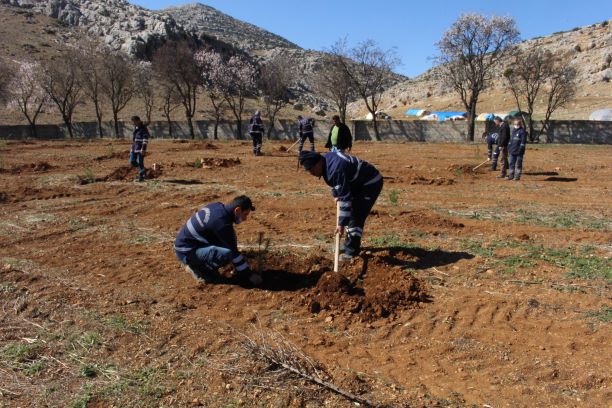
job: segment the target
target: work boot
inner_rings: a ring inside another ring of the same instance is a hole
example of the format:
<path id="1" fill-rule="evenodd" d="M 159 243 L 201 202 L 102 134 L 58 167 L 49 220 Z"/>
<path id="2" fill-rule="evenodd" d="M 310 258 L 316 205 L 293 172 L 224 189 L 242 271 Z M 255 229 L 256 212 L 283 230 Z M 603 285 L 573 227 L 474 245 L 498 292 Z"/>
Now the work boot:
<path id="1" fill-rule="evenodd" d="M 495 177 L 501 179 L 507 178 L 506 177 L 506 175 L 505 174 L 501 174 Z"/>
<path id="2" fill-rule="evenodd" d="M 212 271 L 203 271 L 191 268 L 190 266 L 186 265 L 185 270 L 191 274 L 194 279 L 198 282 L 203 283 L 219 283 L 223 280 L 220 275 L 216 272 Z"/>
<path id="3" fill-rule="evenodd" d="M 192 275 L 193 278 L 198 282 L 206 283 L 206 282 L 202 274 L 201 274 L 197 271 L 191 268 L 190 266 L 186 265 L 185 266 L 185 270 Z"/>
<path id="4" fill-rule="evenodd" d="M 520 176 L 518 176 L 514 178 L 513 181 L 519 181 L 520 180 Z"/>
<path id="5" fill-rule="evenodd" d="M 357 255 L 353 255 L 349 253 L 344 253 L 340 255 L 340 260 L 343 261 L 349 261 L 354 258 L 358 256 Z"/>

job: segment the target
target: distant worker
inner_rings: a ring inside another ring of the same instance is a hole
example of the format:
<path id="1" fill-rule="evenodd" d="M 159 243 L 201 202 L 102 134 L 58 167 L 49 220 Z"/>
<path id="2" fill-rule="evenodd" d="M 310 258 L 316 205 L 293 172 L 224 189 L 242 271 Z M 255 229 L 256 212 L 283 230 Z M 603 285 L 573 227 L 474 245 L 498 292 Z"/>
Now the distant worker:
<path id="1" fill-rule="evenodd" d="M 491 130 L 483 132 L 483 137 L 487 143 L 488 155 L 488 160 L 491 161 L 492 159 L 491 171 L 495 171 L 496 169 L 499 150 L 497 143 L 498 136 L 497 129 L 489 129 Z"/>
<path id="2" fill-rule="evenodd" d="M 352 136 L 350 130 L 346 124 L 342 123 L 338 115 L 334 115 L 332 118 L 332 128 L 331 128 L 328 136 L 328 140 L 325 147 L 333 151 L 338 151 L 343 152 L 346 150 L 350 151 L 352 148 Z"/>
<path id="3" fill-rule="evenodd" d="M 186 270 L 197 280 L 207 283 L 219 283 L 225 280 L 219 273 L 220 268 L 232 262 L 236 272 L 234 280 L 241 282 L 247 281 L 256 286 L 262 284 L 262 279 L 260 275 L 251 271 L 245 258 L 238 251 L 236 235 L 233 226 L 247 220 L 251 211 L 255 211 L 251 200 L 245 196 L 238 196 L 230 204 L 215 203 L 209 204 L 202 208 L 193 215 L 180 230 L 175 241 L 174 248 L 179 261 L 186 266 Z"/>
<path id="4" fill-rule="evenodd" d="M 523 127 L 522 118 L 516 117 L 514 120 L 514 126 L 508 146 L 508 152 L 510 157 L 509 162 L 509 169 L 508 180 L 520 181 L 522 170 L 523 160 L 526 148 L 527 138 L 527 133 Z"/>
<path id="5" fill-rule="evenodd" d="M 133 135 L 133 141 L 130 153 L 130 163 L 131 167 L 138 167 L 138 178 L 134 181 L 142 182 L 145 180 L 146 170 L 144 164 L 144 159 L 146 152 L 149 137 L 149 133 L 147 127 L 141 120 L 139 116 L 132 116 L 131 120 L 134 126 Z"/>
<path id="6" fill-rule="evenodd" d="M 336 233 L 342 236 L 345 229 L 347 237 L 343 247 L 342 259 L 347 260 L 359 255 L 365 222 L 383 187 L 383 177 L 374 166 L 353 156 L 347 155 L 339 151 L 322 154 L 304 151 L 300 155 L 300 163 L 311 175 L 323 178 L 328 186 L 332 187 L 332 194 L 336 201 L 340 203 L 339 221 Z"/>
<path id="7" fill-rule="evenodd" d="M 248 130 L 250 135 L 252 138 L 253 148 L 253 152 L 255 156 L 260 156 L 262 155 L 261 151 L 263 140 L 264 127 L 261 117 L 260 111 L 255 111 L 249 122 L 249 126 Z"/>
<path id="8" fill-rule="evenodd" d="M 308 138 L 310 145 L 310 151 L 315 151 L 314 134 L 314 129 L 313 125 L 314 121 L 312 118 L 304 118 L 300 115 L 298 118 L 299 143 L 299 153 L 301 153 L 303 149 L 306 138 Z"/>
<path id="9" fill-rule="evenodd" d="M 493 119 L 497 127 L 497 132 L 498 136 L 497 141 L 497 146 L 498 154 L 494 157 L 494 161 L 492 165 L 493 170 L 495 170 L 497 166 L 497 161 L 499 157 L 501 160 L 501 173 L 496 178 L 505 178 L 509 166 L 508 159 L 508 145 L 510 138 L 510 129 L 508 125 L 501 117 L 497 116 Z"/>

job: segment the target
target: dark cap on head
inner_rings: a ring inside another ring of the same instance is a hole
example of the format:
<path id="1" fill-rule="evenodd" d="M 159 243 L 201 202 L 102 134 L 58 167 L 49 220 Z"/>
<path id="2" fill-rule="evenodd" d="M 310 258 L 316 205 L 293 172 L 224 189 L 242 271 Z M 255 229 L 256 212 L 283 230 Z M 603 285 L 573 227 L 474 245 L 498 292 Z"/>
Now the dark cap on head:
<path id="1" fill-rule="evenodd" d="M 250 198 L 244 195 L 242 195 L 233 199 L 233 200 L 229 205 L 229 207 L 233 208 L 240 207 L 243 211 L 246 210 L 255 211 L 255 207 L 254 207 Z"/>
<path id="2" fill-rule="evenodd" d="M 134 121 L 139 121 L 137 122 L 141 121 L 140 117 L 136 115 L 135 115 L 131 117 L 131 120 Z"/>
<path id="3" fill-rule="evenodd" d="M 315 166 L 323 158 L 320 153 L 308 151 L 303 151 L 300 153 L 299 160 L 300 164 L 304 167 L 305 170 L 309 170 Z"/>
<path id="4" fill-rule="evenodd" d="M 494 119 L 494 121 L 498 121 L 501 122 L 504 120 L 500 117 L 498 116 L 495 116 Z"/>

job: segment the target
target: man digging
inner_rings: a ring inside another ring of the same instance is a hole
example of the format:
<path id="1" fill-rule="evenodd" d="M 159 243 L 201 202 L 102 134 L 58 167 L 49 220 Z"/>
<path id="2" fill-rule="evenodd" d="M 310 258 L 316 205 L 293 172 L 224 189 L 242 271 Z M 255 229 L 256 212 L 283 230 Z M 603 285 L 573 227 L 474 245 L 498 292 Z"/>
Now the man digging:
<path id="1" fill-rule="evenodd" d="M 238 251 L 236 235 L 233 226 L 247 220 L 251 211 L 255 211 L 251 200 L 246 196 L 238 196 L 230 204 L 216 203 L 208 204 L 193 215 L 180 230 L 176 238 L 174 247 L 177 257 L 182 264 L 186 265 L 186 269 L 198 281 L 206 283 L 221 283 L 227 280 L 219 274 L 219 268 L 233 263 L 236 272 L 231 280 L 239 282 L 238 283 L 247 281 L 258 287 L 263 282 L 260 275 L 251 271 L 246 260 Z"/>
<path id="2" fill-rule="evenodd" d="M 361 247 L 361 241 L 365 222 L 383 187 L 383 178 L 379 171 L 372 165 L 355 157 L 339 152 L 332 152 L 324 154 L 303 151 L 300 155 L 300 164 L 312 175 L 323 179 L 332 189 L 332 195 L 340 205 L 338 224 L 336 234 L 342 235 L 346 228 L 346 240 L 343 246 L 343 254 L 340 259 L 348 260 L 359 255 Z"/>

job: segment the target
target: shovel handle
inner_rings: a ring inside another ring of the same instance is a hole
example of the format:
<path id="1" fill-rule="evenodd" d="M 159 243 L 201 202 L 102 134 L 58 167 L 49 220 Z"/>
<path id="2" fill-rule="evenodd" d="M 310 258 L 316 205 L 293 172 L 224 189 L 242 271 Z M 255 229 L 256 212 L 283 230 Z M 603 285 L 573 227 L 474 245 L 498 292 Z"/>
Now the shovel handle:
<path id="1" fill-rule="evenodd" d="M 339 269 L 339 265 L 340 247 L 340 234 L 336 232 L 335 237 L 335 241 L 334 262 L 334 272 L 338 273 Z M 337 202 L 336 205 L 337 214 L 336 219 L 336 226 L 339 226 L 339 224 L 340 202 Z"/>

